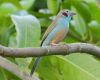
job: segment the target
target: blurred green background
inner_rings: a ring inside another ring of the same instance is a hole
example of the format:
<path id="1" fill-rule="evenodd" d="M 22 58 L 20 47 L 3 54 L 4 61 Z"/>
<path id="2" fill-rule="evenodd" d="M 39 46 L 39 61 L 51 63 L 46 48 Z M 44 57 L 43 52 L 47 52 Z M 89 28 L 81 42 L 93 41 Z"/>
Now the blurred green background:
<path id="1" fill-rule="evenodd" d="M 72 18 L 72 19 L 70 23 L 70 30 L 68 34 L 64 40 L 60 43 L 70 43 L 81 42 L 94 44 L 98 46 L 100 45 L 100 1 L 98 0 L 0 0 L 0 45 L 16 48 L 17 47 L 34 47 L 39 46 L 40 41 L 43 34 L 52 21 L 53 19 L 56 15 L 61 9 L 67 9 L 71 10 L 77 14 Z M 83 54 L 78 53 L 64 56 L 47 56 L 42 58 L 35 72 L 34 76 L 41 80 L 100 80 L 100 59 L 98 59 L 93 56 L 87 54 Z M 34 58 L 11 58 L 7 57 L 6 59 L 10 62 L 16 64 L 21 72 L 29 73 L 32 67 L 33 61 L 34 63 Z M 0 64 L 0 80 L 21 80 L 21 78 L 3 67 L 2 68 L 2 64 Z"/>

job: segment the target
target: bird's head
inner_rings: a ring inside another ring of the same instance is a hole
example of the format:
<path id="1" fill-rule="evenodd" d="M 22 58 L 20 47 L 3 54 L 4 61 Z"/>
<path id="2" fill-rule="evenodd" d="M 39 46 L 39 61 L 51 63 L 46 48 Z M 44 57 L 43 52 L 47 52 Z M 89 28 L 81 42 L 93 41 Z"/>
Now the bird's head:
<path id="1" fill-rule="evenodd" d="M 63 17 L 69 20 L 71 20 L 72 16 L 76 14 L 71 11 L 66 9 L 63 10 L 61 10 L 58 15 L 60 15 L 60 17 Z"/>

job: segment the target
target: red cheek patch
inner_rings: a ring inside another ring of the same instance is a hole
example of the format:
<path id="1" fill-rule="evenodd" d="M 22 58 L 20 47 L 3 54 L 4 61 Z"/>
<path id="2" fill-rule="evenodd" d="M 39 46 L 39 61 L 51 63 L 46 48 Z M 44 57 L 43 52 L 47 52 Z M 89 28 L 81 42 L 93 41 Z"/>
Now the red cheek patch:
<path id="1" fill-rule="evenodd" d="M 65 16 L 67 16 L 69 15 L 65 12 L 61 13 Z"/>

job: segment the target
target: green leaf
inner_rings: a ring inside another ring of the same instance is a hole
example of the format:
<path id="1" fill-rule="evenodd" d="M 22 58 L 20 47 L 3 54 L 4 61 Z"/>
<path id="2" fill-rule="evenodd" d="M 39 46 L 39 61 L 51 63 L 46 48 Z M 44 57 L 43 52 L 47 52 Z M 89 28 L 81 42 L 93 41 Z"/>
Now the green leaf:
<path id="1" fill-rule="evenodd" d="M 0 34 L 5 33 L 11 25 L 11 21 L 9 17 L 3 16 L 1 17 L 0 18 Z"/>
<path id="2" fill-rule="evenodd" d="M 91 19 L 91 15 L 90 10 L 87 4 L 82 2 L 83 1 L 78 1 L 74 3 L 73 4 L 73 5 L 76 9 L 77 11 L 82 17 L 86 23 L 89 23 Z"/>
<path id="3" fill-rule="evenodd" d="M 100 69 L 99 65 L 100 67 L 100 62 L 97 60 L 92 56 L 85 54 L 73 54 L 69 56 L 66 56 L 70 63 L 71 61 L 73 65 L 74 65 L 87 74 L 92 78 L 93 76 L 94 79 L 92 80 L 100 80 L 100 75 L 99 77 L 100 72 L 99 69 L 100 71 L 99 67 Z M 90 80 L 91 80 L 91 79 L 90 78 Z"/>
<path id="4" fill-rule="evenodd" d="M 4 71 L 0 66 L 0 80 L 6 80 L 7 78 L 4 73 Z"/>
<path id="5" fill-rule="evenodd" d="M 1 0 L 0 3 L 1 4 L 5 3 L 3 4 L 9 3 L 16 6 L 16 7 L 21 9 L 21 6 L 18 0 Z"/>
<path id="6" fill-rule="evenodd" d="M 24 10 L 25 8 L 27 10 L 28 9 L 34 4 L 35 0 L 21 0 L 20 3 Z"/>
<path id="7" fill-rule="evenodd" d="M 65 44 L 68 43 L 73 43 L 79 41 L 75 38 L 73 38 L 72 34 L 70 34 L 63 40 Z"/>
<path id="8" fill-rule="evenodd" d="M 40 30 L 40 24 L 37 18 L 33 16 L 28 14 L 25 14 L 20 16 L 18 15 L 13 15 L 11 16 L 12 20 L 15 25 L 15 26 L 17 33 L 17 47 L 29 47 L 38 46 L 39 44 L 40 39 L 40 35 L 41 31 L 40 32 L 41 28 Z M 28 72 L 28 66 L 31 60 L 31 58 L 25 58 L 21 59 L 17 58 L 16 60 L 19 65 L 20 69 L 23 71 L 27 70 Z"/>
<path id="9" fill-rule="evenodd" d="M 40 37 L 40 23 L 39 22 L 34 16 L 30 15 L 19 16 L 17 15 L 12 15 L 11 17 L 13 22 L 14 22 L 17 33 L 17 46 L 20 47 L 31 47 L 39 45 Z"/>
<path id="10" fill-rule="evenodd" d="M 100 25 L 96 20 L 95 22 L 94 20 L 90 22 L 89 25 L 89 29 L 92 33 L 93 39 L 97 41 L 96 42 L 100 40 Z"/>
<path id="11" fill-rule="evenodd" d="M 45 13 L 46 14 L 39 12 L 41 13 L 32 11 L 31 13 L 40 18 L 47 18 L 53 15 L 48 13 L 47 14 Z"/>
<path id="12" fill-rule="evenodd" d="M 10 31 L 8 31 L 0 35 L 0 44 L 6 46 L 8 46 L 10 34 Z"/>
<path id="13" fill-rule="evenodd" d="M 8 46 L 9 40 L 9 38 L 11 34 L 13 29 L 12 26 L 13 26 L 9 17 L 2 16 L 1 18 L 0 16 L 0 22 L 1 20 L 0 25 L 0 44 L 5 45 L 3 46 Z"/>
<path id="14" fill-rule="evenodd" d="M 95 60 L 95 59 L 90 56 L 83 54 L 82 55 L 78 54 L 73 54 L 75 55 L 70 55 L 65 57 L 65 58 L 61 56 L 45 57 L 44 56 L 40 62 L 39 66 L 38 64 L 37 72 L 40 78 L 44 80 L 99 80 L 100 76 L 99 77 L 100 71 L 98 71 L 99 69 L 100 63 Z M 49 74 L 51 75 L 48 75 Z"/>
<path id="15" fill-rule="evenodd" d="M 61 5 L 62 8 L 65 9 L 67 8 L 68 10 L 71 6 L 72 2 L 72 0 L 71 1 L 67 0 L 64 0 Z M 75 0 L 75 1 L 76 1 L 77 0 Z"/>
<path id="16" fill-rule="evenodd" d="M 47 5 L 51 13 L 56 14 L 58 11 L 60 7 L 61 0 L 47 0 Z"/>
<path id="17" fill-rule="evenodd" d="M 10 3 L 4 3 L 0 5 L 0 16 L 7 15 L 12 13 L 16 11 L 17 11 L 17 10 L 16 6 Z"/>
<path id="18" fill-rule="evenodd" d="M 100 14 L 100 10 L 96 3 L 96 1 L 94 0 L 88 2 L 88 0 L 87 1 L 87 3 L 91 12 L 92 18 L 96 20 L 100 23 L 100 18 L 97 16 Z"/>
<path id="19" fill-rule="evenodd" d="M 82 39 L 85 39 L 86 30 L 86 26 L 87 26 L 84 20 L 81 15 L 80 15 L 74 7 L 72 7 L 73 12 L 77 13 L 75 14 L 77 15 L 73 16 L 73 21 L 71 23 L 76 32 L 79 34 Z"/>
<path id="20" fill-rule="evenodd" d="M 41 18 L 39 19 L 40 21 L 41 26 L 46 27 L 47 27 L 51 24 L 51 20 L 46 18 Z"/>

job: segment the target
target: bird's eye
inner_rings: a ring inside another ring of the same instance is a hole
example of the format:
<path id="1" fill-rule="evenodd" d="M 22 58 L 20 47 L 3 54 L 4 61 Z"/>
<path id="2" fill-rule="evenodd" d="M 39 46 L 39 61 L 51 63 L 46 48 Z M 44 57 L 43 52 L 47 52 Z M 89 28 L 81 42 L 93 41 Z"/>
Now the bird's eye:
<path id="1" fill-rule="evenodd" d="M 68 12 L 67 10 L 66 12 Z"/>
<path id="2" fill-rule="evenodd" d="M 62 13 L 62 14 L 67 17 L 69 15 L 65 12 Z"/>

